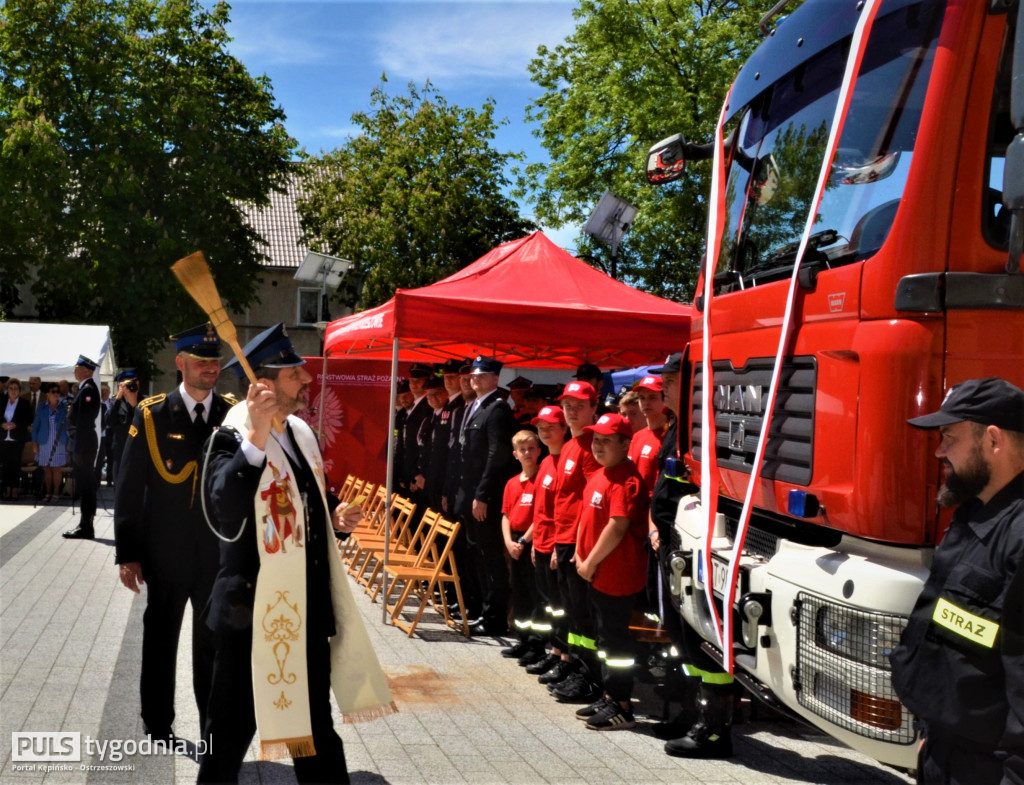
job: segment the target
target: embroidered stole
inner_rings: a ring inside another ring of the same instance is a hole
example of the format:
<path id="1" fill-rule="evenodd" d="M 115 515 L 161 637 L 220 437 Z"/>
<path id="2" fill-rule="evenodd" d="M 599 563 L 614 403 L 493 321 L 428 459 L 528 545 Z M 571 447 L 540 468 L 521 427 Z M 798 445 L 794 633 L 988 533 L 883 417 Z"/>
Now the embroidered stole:
<path id="1" fill-rule="evenodd" d="M 310 717 L 307 665 L 306 530 L 308 519 L 290 458 L 272 435 L 266 446 L 267 459 L 254 500 L 256 532 L 260 563 L 254 602 L 252 666 L 254 696 L 261 760 L 315 755 Z M 322 458 L 314 434 L 303 420 L 290 415 L 287 420 L 296 447 L 312 471 L 320 494 L 305 501 L 323 506 L 323 520 L 336 634 L 331 638 L 331 686 L 345 722 L 367 721 L 398 712 L 355 602 L 337 549 L 327 501 Z M 231 409 L 224 421 L 244 435 L 249 429 L 247 408 L 244 401 Z"/>

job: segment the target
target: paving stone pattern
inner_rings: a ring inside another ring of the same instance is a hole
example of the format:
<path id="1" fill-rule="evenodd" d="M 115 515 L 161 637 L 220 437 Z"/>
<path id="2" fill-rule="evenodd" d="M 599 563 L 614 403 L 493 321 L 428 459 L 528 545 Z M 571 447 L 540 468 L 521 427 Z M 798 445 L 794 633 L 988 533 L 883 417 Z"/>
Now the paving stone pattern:
<path id="1" fill-rule="evenodd" d="M 734 727 L 736 757 L 728 761 L 689 761 L 667 757 L 645 721 L 632 731 L 594 732 L 572 717 L 576 706 L 557 703 L 535 679 L 498 652 L 508 642 L 489 637 L 467 640 L 440 625 L 429 610 L 413 638 L 382 622 L 381 608 L 356 588 L 355 594 L 400 709 L 399 715 L 367 724 L 342 725 L 336 709 L 336 725 L 344 741 L 352 782 L 356 785 L 544 784 L 573 785 L 836 783 L 847 785 L 899 785 L 913 780 L 853 752 L 801 724 L 764 715 Z M 197 766 L 191 741 L 186 755 L 131 755 L 118 763 L 129 771 L 15 771 L 12 762 L 12 731 L 71 731 L 99 741 L 145 739 L 138 713 L 138 684 L 144 599 L 120 586 L 114 560 L 110 489 L 102 488 L 96 541 L 64 541 L 59 535 L 78 521 L 69 504 L 32 509 L 30 503 L 0 505 L 0 732 L 0 783 L 16 785 L 63 783 L 123 785 L 195 782 Z M 191 690 L 190 616 L 187 612 L 179 645 L 175 732 L 182 738 L 199 739 L 198 719 Z M 257 762 L 254 743 L 239 777 L 243 785 L 295 783 L 290 762 Z M 83 750 L 82 764 L 115 764 Z"/>

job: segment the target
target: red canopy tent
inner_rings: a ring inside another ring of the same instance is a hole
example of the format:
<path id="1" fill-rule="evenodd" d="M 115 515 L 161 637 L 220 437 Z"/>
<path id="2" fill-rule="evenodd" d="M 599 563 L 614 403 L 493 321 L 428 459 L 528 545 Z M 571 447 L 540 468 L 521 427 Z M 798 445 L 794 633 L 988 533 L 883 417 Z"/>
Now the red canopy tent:
<path id="1" fill-rule="evenodd" d="M 397 291 L 395 297 L 379 307 L 330 322 L 325 335 L 325 355 L 356 354 L 388 358 L 397 350 L 403 360 L 433 360 L 487 353 L 508 364 L 574 368 L 585 359 L 598 365 L 626 367 L 647 363 L 684 348 L 689 336 L 691 308 L 633 289 L 579 260 L 551 242 L 543 233 L 539 232 L 497 247 L 468 267 L 428 287 Z"/>
<path id="2" fill-rule="evenodd" d="M 538 231 L 528 236 L 497 247 L 463 270 L 427 287 L 397 291 L 395 297 L 379 307 L 330 322 L 325 334 L 324 360 L 344 354 L 391 359 L 391 377 L 395 378 L 399 359 L 433 361 L 450 357 L 466 358 L 484 352 L 511 366 L 575 367 L 585 360 L 603 366 L 629 367 L 657 360 L 687 345 L 692 308 L 642 292 L 620 282 L 570 255 Z M 386 484 L 387 499 L 391 498 L 395 443 L 389 439 Z M 396 390 L 392 382 L 388 433 L 394 433 Z M 385 519 L 386 543 L 390 533 L 390 517 Z M 389 548 L 385 545 L 384 564 L 388 564 Z"/>

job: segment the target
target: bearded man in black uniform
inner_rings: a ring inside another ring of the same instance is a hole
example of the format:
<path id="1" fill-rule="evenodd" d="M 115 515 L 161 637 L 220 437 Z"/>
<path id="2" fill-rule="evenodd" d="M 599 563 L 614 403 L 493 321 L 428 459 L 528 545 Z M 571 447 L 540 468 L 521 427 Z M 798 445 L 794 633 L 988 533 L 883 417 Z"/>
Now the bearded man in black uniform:
<path id="1" fill-rule="evenodd" d="M 101 396 L 93 375 L 99 364 L 80 354 L 73 371 L 75 378 L 79 383 L 79 390 L 71 402 L 68 414 L 68 429 L 74 440 L 72 455 L 75 489 L 79 495 L 81 515 L 79 526 L 62 534 L 65 539 L 94 539 L 94 519 L 97 506 L 97 481 L 95 468 L 100 436 Z"/>
<path id="2" fill-rule="evenodd" d="M 211 633 L 196 619 L 207 603 L 218 565 L 218 542 L 206 524 L 200 503 L 197 468 L 205 439 L 221 421 L 233 402 L 214 391 L 220 372 L 220 342 L 211 325 L 203 324 L 172 337 L 177 351 L 175 361 L 183 382 L 169 393 L 146 398 L 137 405 L 120 460 L 115 499 L 116 560 L 122 585 L 139 594 L 141 583 L 147 586 L 143 630 L 142 661 L 140 684 L 141 714 L 146 730 L 155 739 L 171 739 L 174 716 L 175 671 L 179 636 L 186 603 L 191 601 L 193 614 L 192 645 L 193 687 L 201 723 L 205 718 L 213 665 L 214 648 Z"/>
<path id="3" fill-rule="evenodd" d="M 918 757 L 918 782 L 928 785 L 999 785 L 1024 782 L 1024 568 L 1024 398 L 1023 390 L 997 377 L 964 381 L 950 389 L 938 412 L 908 420 L 913 427 L 940 430 L 941 438 L 936 454 L 943 464 L 944 482 L 936 498 L 941 506 L 958 506 L 940 545 L 935 550 L 931 571 L 898 646 L 892 652 L 893 685 L 901 699 L 922 725 L 924 740 Z"/>

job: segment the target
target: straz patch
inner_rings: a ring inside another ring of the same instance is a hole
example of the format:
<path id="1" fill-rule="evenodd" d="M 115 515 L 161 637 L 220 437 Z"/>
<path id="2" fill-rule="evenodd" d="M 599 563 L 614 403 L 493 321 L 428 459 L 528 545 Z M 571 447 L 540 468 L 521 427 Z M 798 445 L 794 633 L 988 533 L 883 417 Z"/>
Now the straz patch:
<path id="1" fill-rule="evenodd" d="M 993 648 L 999 625 L 987 619 L 980 617 L 954 605 L 939 597 L 931 621 L 942 627 L 966 638 L 987 648 Z"/>

